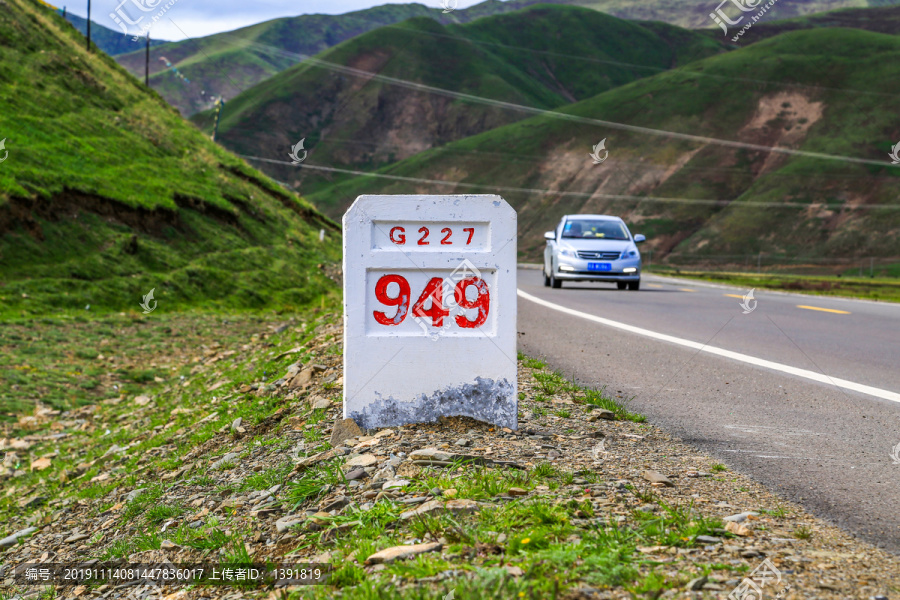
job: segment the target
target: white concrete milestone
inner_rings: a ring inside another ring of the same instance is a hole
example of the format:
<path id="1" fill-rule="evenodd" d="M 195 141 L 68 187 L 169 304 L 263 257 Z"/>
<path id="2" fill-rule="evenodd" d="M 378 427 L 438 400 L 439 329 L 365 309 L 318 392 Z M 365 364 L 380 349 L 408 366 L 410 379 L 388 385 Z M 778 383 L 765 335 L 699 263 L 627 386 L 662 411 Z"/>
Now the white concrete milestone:
<path id="1" fill-rule="evenodd" d="M 363 429 L 436 421 L 441 416 L 467 416 L 500 426 L 517 429 L 516 295 L 517 215 L 501 197 L 493 195 L 399 196 L 360 196 L 343 217 L 344 248 L 344 417 L 354 419 Z"/>

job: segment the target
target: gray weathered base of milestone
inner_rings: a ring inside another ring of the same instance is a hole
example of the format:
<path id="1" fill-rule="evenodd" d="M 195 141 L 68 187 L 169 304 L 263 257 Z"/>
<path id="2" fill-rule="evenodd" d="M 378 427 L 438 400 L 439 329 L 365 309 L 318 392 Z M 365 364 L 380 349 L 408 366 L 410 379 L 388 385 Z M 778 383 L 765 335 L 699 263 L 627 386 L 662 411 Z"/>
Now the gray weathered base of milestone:
<path id="1" fill-rule="evenodd" d="M 400 401 L 393 398 L 377 398 L 361 412 L 355 411 L 349 415 L 362 429 L 371 429 L 403 425 L 413 423 L 436 422 L 440 417 L 465 416 L 502 427 L 517 429 L 517 399 L 513 385 L 505 379 L 498 381 L 477 377 L 475 384 L 466 384 L 433 393 L 429 398 L 424 394 L 410 402 Z"/>

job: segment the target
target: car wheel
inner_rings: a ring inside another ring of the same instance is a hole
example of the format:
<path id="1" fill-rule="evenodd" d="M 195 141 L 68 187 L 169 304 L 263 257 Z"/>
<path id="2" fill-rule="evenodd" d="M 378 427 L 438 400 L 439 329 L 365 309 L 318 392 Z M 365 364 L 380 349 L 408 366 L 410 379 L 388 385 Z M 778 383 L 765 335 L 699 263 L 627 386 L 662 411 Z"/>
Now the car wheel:
<path id="1" fill-rule="evenodd" d="M 560 289 L 562 286 L 562 281 L 557 279 L 551 271 L 550 280 L 550 287 L 554 289 Z"/>
<path id="2" fill-rule="evenodd" d="M 550 277 L 547 274 L 546 270 L 543 271 L 544 281 L 544 286 L 546 287 L 550 287 L 551 283 Z"/>
<path id="3" fill-rule="evenodd" d="M 638 291 L 640 288 L 640 280 L 639 280 L 635 282 L 629 282 L 628 285 L 628 289 L 631 291 Z"/>
<path id="4" fill-rule="evenodd" d="M 617 286 L 618 290 L 625 290 L 628 284 L 626 283 L 628 282 L 617 282 Z"/>

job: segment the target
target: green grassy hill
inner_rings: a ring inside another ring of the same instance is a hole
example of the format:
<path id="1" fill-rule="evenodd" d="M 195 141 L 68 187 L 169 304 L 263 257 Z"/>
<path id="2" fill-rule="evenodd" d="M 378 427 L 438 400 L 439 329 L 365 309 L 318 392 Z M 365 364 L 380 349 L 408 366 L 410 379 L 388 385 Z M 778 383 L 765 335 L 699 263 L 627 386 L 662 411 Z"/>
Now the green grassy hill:
<path id="1" fill-rule="evenodd" d="M 337 215 L 360 193 L 451 193 L 494 192 L 503 194 L 519 211 L 520 249 L 524 258 L 538 258 L 544 244 L 542 236 L 563 214 L 581 212 L 621 214 L 637 232 L 646 233 L 657 256 L 672 252 L 716 254 L 784 253 L 799 256 L 900 256 L 900 211 L 861 207 L 900 203 L 900 169 L 891 167 L 887 153 L 900 136 L 893 103 L 900 93 L 900 79 L 896 78 L 900 38 L 852 29 L 819 29 L 791 33 L 631 83 L 560 110 L 565 115 L 750 143 L 865 158 L 885 165 L 879 166 L 770 153 L 681 140 L 542 116 L 531 118 L 424 152 L 379 171 L 390 176 L 463 182 L 461 186 L 360 177 L 342 181 L 307 197 L 326 211 Z M 606 137 L 609 159 L 596 166 L 588 155 L 593 145 Z M 612 199 L 603 195 L 686 199 L 690 202 Z M 512 192 L 499 187 L 565 191 Z"/>
<path id="2" fill-rule="evenodd" d="M 410 89 L 393 81 L 358 76 L 321 65 L 327 63 L 434 87 L 544 109 L 559 107 L 723 49 L 701 35 L 661 23 L 649 28 L 592 11 L 568 6 L 542 5 L 507 14 L 484 18 L 468 24 L 444 26 L 424 17 L 364 34 L 323 53 L 264 82 L 227 103 L 221 120 L 218 140 L 237 153 L 286 161 L 292 145 L 305 137 L 311 165 L 370 168 L 406 158 L 424 150 L 523 118 L 528 114 L 500 107 L 464 102 L 438 93 Z M 279 180 L 298 186 L 306 193 L 329 182 L 319 172 L 263 163 L 260 168 Z M 207 131 L 212 131 L 211 111 L 192 118 Z"/>
<path id="3" fill-rule="evenodd" d="M 153 288 L 162 311 L 179 306 L 281 307 L 306 303 L 334 290 L 334 285 L 315 266 L 340 257 L 331 234 L 322 245 L 317 238 L 321 227 L 333 232 L 334 224 L 317 213 L 309 204 L 284 190 L 215 144 L 185 121 L 154 92 L 138 84 L 109 57 L 101 53 L 86 54 L 82 36 L 54 12 L 32 0 L 7 0 L 0 22 L 0 139 L 6 139 L 0 166 L 0 317 L 32 317 L 59 310 L 138 310 L 143 295 Z"/>

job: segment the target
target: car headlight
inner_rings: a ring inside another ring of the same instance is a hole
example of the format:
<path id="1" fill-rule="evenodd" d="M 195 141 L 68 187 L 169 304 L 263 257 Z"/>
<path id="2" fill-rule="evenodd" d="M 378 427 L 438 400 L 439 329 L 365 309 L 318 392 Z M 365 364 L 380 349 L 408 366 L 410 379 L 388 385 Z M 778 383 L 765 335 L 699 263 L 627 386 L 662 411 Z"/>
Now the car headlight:
<path id="1" fill-rule="evenodd" d="M 638 256 L 638 254 L 636 250 L 627 250 L 621 253 L 620 260 L 626 259 L 630 259 L 634 258 Z"/>
<path id="2" fill-rule="evenodd" d="M 560 249 L 560 255 L 563 256 L 570 257 L 574 257 L 575 255 L 574 251 L 565 249 Z"/>

